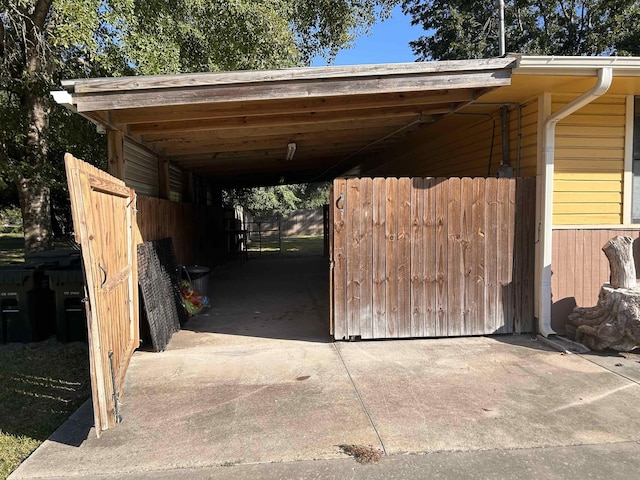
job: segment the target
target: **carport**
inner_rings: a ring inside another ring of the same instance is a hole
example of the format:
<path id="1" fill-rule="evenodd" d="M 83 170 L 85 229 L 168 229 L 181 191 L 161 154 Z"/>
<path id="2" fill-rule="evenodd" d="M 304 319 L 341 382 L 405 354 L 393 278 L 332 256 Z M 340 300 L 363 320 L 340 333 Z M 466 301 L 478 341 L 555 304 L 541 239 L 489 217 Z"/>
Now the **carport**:
<path id="1" fill-rule="evenodd" d="M 428 157 L 419 167 L 403 162 L 402 148 L 419 143 L 430 135 L 430 127 L 478 102 L 497 87 L 508 86 L 515 58 L 385 65 L 73 80 L 63 82 L 66 91 L 54 93 L 55 99 L 92 121 L 108 135 L 110 177 L 74 161 L 69 169 L 81 194 L 76 194 L 89 209 L 108 193 L 118 199 L 102 203 L 100 220 L 85 229 L 88 243 L 110 230 L 130 229 L 130 235 L 121 235 L 121 250 L 104 242 L 104 255 L 132 251 L 136 242 L 172 237 L 179 263 L 220 264 L 223 229 L 220 193 L 222 188 L 334 180 L 330 204 L 331 228 L 330 288 L 331 332 L 336 339 L 438 337 L 531 331 L 533 327 L 533 260 L 532 241 L 535 188 L 533 179 L 497 178 L 421 178 L 430 174 Z M 102 364 L 104 383 L 93 395 L 104 398 L 105 405 L 96 409 L 96 423 L 104 429 L 113 424 L 113 412 L 137 336 L 135 321 L 107 336 L 99 317 L 112 308 L 101 288 L 129 298 L 122 318 L 135 318 L 135 268 L 126 269 L 135 254 L 122 255 L 120 264 L 108 266 L 94 253 L 84 258 L 93 313 L 91 348 L 97 356 L 94 365 Z M 106 204 L 122 208 L 134 221 L 120 225 L 117 214 L 105 215 Z M 464 125 L 485 112 L 455 116 L 455 124 Z M 485 140 L 499 137 L 495 129 Z M 128 292 L 116 290 L 128 282 Z M 386 177 L 368 178 L 382 171 Z M 471 164 L 476 152 L 467 153 Z M 90 212 L 80 222 L 92 220 Z"/>

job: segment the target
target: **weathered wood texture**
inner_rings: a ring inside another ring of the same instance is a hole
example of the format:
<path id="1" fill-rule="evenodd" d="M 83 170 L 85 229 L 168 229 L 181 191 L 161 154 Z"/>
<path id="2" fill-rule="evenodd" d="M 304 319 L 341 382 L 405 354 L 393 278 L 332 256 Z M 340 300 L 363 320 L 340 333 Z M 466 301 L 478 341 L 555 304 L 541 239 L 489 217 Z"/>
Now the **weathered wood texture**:
<path id="1" fill-rule="evenodd" d="M 120 419 L 118 410 L 126 372 L 132 353 L 139 346 L 137 265 L 134 232 L 135 220 L 135 193 L 120 180 L 66 153 L 65 161 L 76 239 L 82 246 L 82 254 L 85 276 L 86 291 L 88 295 L 87 314 L 89 351 L 94 417 L 97 437 L 102 431 L 114 426 Z"/>
<path id="2" fill-rule="evenodd" d="M 604 245 L 602 249 L 608 259 L 610 267 L 610 285 L 614 288 L 633 288 L 637 287 L 636 271 L 634 262 L 633 249 L 633 238 L 629 236 L 616 236 L 611 239 Z"/>
<path id="3" fill-rule="evenodd" d="M 555 331 L 562 334 L 566 332 L 565 326 L 569 315 L 575 307 L 587 307 L 593 305 L 594 300 L 598 297 L 601 286 L 609 280 L 610 273 L 607 259 L 602 253 L 602 247 L 610 238 L 620 235 L 626 235 L 637 239 L 640 235 L 640 225 L 637 229 L 625 228 L 618 229 L 612 228 L 584 229 L 554 229 L 552 241 L 553 246 L 552 263 L 552 326 Z M 636 264 L 636 272 L 639 272 L 637 262 L 640 257 L 637 250 L 640 246 L 636 240 L 634 245 Z"/>
<path id="4" fill-rule="evenodd" d="M 177 262 L 184 265 L 195 264 L 214 266 L 221 263 L 221 256 L 222 246 L 218 240 L 222 233 L 222 213 L 211 207 L 170 201 L 151 197 L 137 196 L 137 221 L 140 237 L 137 242 L 158 240 L 168 237 L 172 237 Z"/>
<path id="5" fill-rule="evenodd" d="M 334 220 L 333 285 L 334 335 L 336 339 L 359 337 L 366 339 L 475 335 L 533 331 L 533 287 L 535 179 L 455 178 L 362 178 L 334 180 L 334 200 L 331 206 Z"/>

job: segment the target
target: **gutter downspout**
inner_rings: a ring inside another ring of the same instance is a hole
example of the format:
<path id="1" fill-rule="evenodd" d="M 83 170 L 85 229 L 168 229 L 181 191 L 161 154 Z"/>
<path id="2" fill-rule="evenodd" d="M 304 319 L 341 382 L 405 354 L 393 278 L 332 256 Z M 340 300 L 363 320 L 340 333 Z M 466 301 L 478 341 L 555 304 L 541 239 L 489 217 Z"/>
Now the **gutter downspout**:
<path id="1" fill-rule="evenodd" d="M 551 282 L 553 207 L 554 168 L 555 150 L 555 128 L 558 122 L 606 93 L 612 83 L 613 71 L 611 67 L 603 67 L 598 70 L 598 78 L 594 87 L 549 116 L 544 124 L 542 186 L 540 212 L 539 240 L 541 243 L 538 258 L 540 276 L 538 280 L 540 288 L 537 300 L 538 314 L 538 332 L 545 337 L 556 333 L 551 326 Z"/>

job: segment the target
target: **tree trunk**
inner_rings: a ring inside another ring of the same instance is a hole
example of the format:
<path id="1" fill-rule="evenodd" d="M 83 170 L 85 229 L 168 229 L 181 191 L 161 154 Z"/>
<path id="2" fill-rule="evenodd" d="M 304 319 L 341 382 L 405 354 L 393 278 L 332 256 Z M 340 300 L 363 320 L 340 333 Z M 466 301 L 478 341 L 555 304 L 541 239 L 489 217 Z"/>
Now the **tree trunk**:
<path id="1" fill-rule="evenodd" d="M 637 285 L 636 272 L 633 254 L 633 238 L 629 236 L 616 236 L 609 240 L 602 249 L 609 260 L 610 270 L 610 285 L 614 288 L 633 288 Z"/>
<path id="2" fill-rule="evenodd" d="M 48 125 L 48 105 L 46 100 L 34 94 L 26 96 L 29 104 L 29 124 L 27 132 L 27 151 L 25 160 L 32 167 L 27 170 L 34 172 L 28 179 L 24 174 L 18 175 L 15 181 L 19 196 L 22 215 L 25 240 L 25 253 L 27 254 L 52 248 L 53 242 L 51 231 L 50 192 L 39 172 L 47 160 L 48 146 L 45 132 Z"/>
<path id="3" fill-rule="evenodd" d="M 606 284 L 601 287 L 597 306 L 585 308 L 577 307 L 568 317 L 570 323 L 577 326 L 575 340 L 596 351 L 600 351 L 609 348 L 619 351 L 630 351 L 640 345 L 640 289 L 616 289 Z"/>
<path id="4" fill-rule="evenodd" d="M 576 326 L 576 340 L 594 350 L 599 351 L 609 348 L 620 351 L 629 351 L 640 345 L 640 286 L 638 285 L 632 247 L 634 238 L 627 236 L 616 236 L 607 242 L 602 248 L 609 261 L 611 274 L 610 279 L 610 284 L 604 284 L 601 288 L 597 305 L 589 308 L 576 307 L 568 318 L 570 324 Z"/>

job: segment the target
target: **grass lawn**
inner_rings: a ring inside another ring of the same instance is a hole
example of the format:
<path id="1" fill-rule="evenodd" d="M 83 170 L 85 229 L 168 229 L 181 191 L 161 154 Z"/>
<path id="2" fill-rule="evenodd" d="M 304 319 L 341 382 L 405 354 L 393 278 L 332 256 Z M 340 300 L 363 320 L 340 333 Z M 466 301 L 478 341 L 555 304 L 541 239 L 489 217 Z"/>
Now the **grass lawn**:
<path id="1" fill-rule="evenodd" d="M 2 233 L 0 236 L 0 265 L 4 265 L 15 262 L 24 262 L 24 238 L 22 233 Z"/>
<path id="2" fill-rule="evenodd" d="M 52 340 L 27 345 L 15 344 L 0 345 L 0 479 L 4 479 L 89 397 L 91 390 L 89 376 L 88 346 L 79 342 L 60 344 Z"/>
<path id="3" fill-rule="evenodd" d="M 273 237 L 263 238 L 261 250 L 257 235 L 253 235 L 251 241 L 248 245 L 248 251 L 250 255 L 260 255 L 260 251 L 264 254 L 277 254 L 298 256 L 315 255 L 323 255 L 323 235 L 315 235 L 288 237 L 282 237 L 282 252 L 280 252 L 278 239 Z"/>
<path id="4" fill-rule="evenodd" d="M 90 396 L 88 345 L 79 342 L 60 344 L 53 338 L 47 341 L 29 344 L 0 344 L 0 479 L 4 479 Z M 0 265 L 24 261 L 24 240 L 22 234 L 4 233 L 0 235 Z"/>

